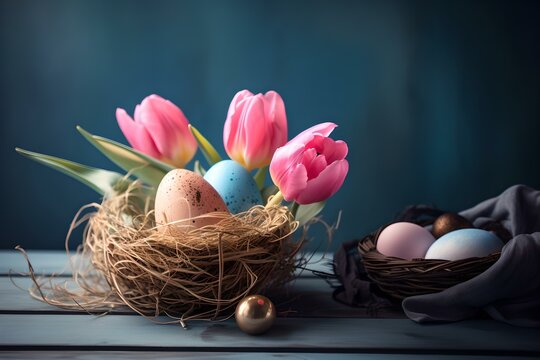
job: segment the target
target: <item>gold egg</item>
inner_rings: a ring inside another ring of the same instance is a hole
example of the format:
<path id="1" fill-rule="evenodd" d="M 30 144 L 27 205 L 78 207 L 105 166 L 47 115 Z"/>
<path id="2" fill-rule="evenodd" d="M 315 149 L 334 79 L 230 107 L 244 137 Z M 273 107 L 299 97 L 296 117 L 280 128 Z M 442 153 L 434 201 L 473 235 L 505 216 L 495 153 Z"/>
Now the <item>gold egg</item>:
<path id="1" fill-rule="evenodd" d="M 470 221 L 459 215 L 454 213 L 444 213 L 437 218 L 433 224 L 432 232 L 435 238 L 439 238 L 444 235 L 452 231 L 460 229 L 469 228 L 474 228 L 473 224 Z"/>
<path id="2" fill-rule="evenodd" d="M 272 325 L 276 317 L 276 312 L 274 304 L 266 297 L 261 295 L 250 295 L 240 301 L 236 308 L 235 314 L 236 322 L 240 329 L 244 332 L 252 335 L 261 334 L 267 331 Z"/>

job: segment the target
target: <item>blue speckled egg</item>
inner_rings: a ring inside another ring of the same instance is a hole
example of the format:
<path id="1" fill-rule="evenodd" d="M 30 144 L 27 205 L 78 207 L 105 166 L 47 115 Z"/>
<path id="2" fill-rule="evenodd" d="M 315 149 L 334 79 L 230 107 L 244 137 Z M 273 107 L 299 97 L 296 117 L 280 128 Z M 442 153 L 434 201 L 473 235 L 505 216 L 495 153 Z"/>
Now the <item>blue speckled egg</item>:
<path id="1" fill-rule="evenodd" d="M 502 242 L 497 236 L 490 232 L 479 229 L 460 229 L 448 233 L 438 239 L 431 245 L 426 254 L 425 259 L 431 259 L 456 260 L 474 257 L 483 257 L 501 250 L 503 246 Z"/>
<path id="2" fill-rule="evenodd" d="M 262 205 L 262 199 L 256 183 L 248 171 L 240 164 L 232 160 L 223 160 L 213 165 L 204 175 L 204 179 L 214 187 L 221 196 L 231 213 L 236 214 L 247 210 L 256 205 Z"/>

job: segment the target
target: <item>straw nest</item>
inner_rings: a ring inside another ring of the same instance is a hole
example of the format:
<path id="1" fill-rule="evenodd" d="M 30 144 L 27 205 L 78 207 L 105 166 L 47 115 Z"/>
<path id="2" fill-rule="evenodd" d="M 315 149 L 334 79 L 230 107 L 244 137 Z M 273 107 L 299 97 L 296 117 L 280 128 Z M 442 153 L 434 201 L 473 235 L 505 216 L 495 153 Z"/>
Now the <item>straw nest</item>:
<path id="1" fill-rule="evenodd" d="M 386 226 L 384 226 L 363 238 L 358 242 L 358 250 L 362 258 L 364 267 L 369 277 L 378 287 L 384 293 L 394 300 L 401 300 L 410 296 L 420 295 L 439 292 L 472 278 L 482 273 L 497 261 L 501 253 L 497 252 L 484 257 L 468 258 L 454 261 L 433 259 L 420 259 L 406 260 L 381 254 L 376 247 L 379 235 Z M 492 222 L 480 227 L 485 230 L 492 230 L 504 241 L 508 240 L 510 235 L 507 230 L 498 223 Z M 432 221 L 420 223 L 416 222 L 420 225 L 432 224 Z"/>
<path id="2" fill-rule="evenodd" d="M 35 297 L 54 305 L 66 308 L 81 308 L 89 312 L 106 311 L 119 306 L 126 306 L 142 315 L 151 317 L 165 315 L 184 326 L 184 321 L 192 319 L 212 320 L 231 316 L 238 301 L 247 295 L 260 292 L 270 287 L 280 285 L 292 279 L 296 266 L 303 260 L 296 256 L 302 244 L 302 239 L 294 241 L 292 235 L 299 225 L 285 206 L 266 207 L 256 206 L 244 213 L 236 215 L 217 213 L 208 216 L 218 217 L 218 223 L 200 228 L 183 229 L 173 224 L 156 227 L 153 211 L 148 211 L 148 200 L 143 205 L 137 196 L 128 191 L 122 195 L 107 198 L 100 204 L 91 204 L 84 207 L 78 212 L 71 226 L 67 242 L 73 229 L 86 222 L 82 244 L 77 251 L 76 257 L 70 256 L 73 274 L 72 283 L 55 284 L 50 278 L 44 279 L 35 277 L 30 263 L 30 271 L 35 283 L 30 293 Z M 94 212 L 83 214 L 89 208 L 94 208 Z"/>

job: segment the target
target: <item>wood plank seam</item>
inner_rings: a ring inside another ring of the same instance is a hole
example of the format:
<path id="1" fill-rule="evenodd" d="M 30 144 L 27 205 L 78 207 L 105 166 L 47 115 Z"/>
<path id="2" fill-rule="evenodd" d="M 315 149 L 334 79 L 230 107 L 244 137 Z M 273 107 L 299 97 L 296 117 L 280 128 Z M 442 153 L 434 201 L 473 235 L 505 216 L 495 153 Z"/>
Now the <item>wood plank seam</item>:
<path id="1" fill-rule="evenodd" d="M 540 356 L 540 351 L 522 350 L 503 350 L 481 349 L 462 350 L 451 348 L 442 349 L 400 348 L 389 349 L 383 348 L 373 348 L 365 347 L 361 348 L 349 347 L 278 347 L 229 347 L 225 346 L 221 347 L 170 347 L 148 346 L 114 346 L 98 345 L 94 346 L 44 345 L 0 345 L 0 351 L 86 351 L 90 352 L 97 351 L 142 351 L 150 352 L 197 352 L 203 350 L 210 353 L 230 352 L 243 353 L 249 353 L 253 352 L 264 353 L 326 353 L 349 354 L 367 354 L 426 355 L 457 355 L 461 356 L 465 355 L 478 356 L 512 356 L 527 357 Z"/>

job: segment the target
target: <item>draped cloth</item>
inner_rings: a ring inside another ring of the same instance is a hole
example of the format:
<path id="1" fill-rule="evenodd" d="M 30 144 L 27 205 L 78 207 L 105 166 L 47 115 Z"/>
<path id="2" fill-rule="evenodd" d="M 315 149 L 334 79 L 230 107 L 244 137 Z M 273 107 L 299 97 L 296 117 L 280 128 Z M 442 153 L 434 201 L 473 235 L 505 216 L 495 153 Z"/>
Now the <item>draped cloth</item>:
<path id="1" fill-rule="evenodd" d="M 442 322 L 456 321 L 477 316 L 484 312 L 494 319 L 518 326 L 540 327 L 540 191 L 523 185 L 517 185 L 511 187 L 498 196 L 484 201 L 475 206 L 459 213 L 478 227 L 493 221 L 500 222 L 511 234 L 511 238 L 503 248 L 499 260 L 483 273 L 469 280 L 437 293 L 407 297 L 401 304 L 406 316 L 419 323 Z M 336 300 L 355 306 L 363 306 L 381 308 L 391 305 L 369 280 L 363 267 L 361 258 L 356 249 L 357 241 L 346 243 L 336 252 L 334 259 L 334 270 L 342 285 L 334 293 Z"/>

